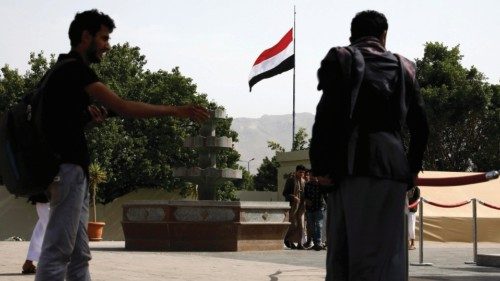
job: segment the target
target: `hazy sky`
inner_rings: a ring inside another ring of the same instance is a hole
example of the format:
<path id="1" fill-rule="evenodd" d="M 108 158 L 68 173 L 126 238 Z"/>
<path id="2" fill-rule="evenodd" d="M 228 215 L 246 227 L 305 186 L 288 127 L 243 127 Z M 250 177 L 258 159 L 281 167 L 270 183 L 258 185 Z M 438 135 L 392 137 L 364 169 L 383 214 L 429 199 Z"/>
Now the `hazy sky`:
<path id="1" fill-rule="evenodd" d="M 464 66 L 474 65 L 488 77 L 491 83 L 500 83 L 500 71 L 498 55 L 500 44 L 500 0 L 421 0 L 417 1 L 367 0 L 346 1 L 320 0 L 309 1 L 261 0 L 244 1 L 238 0 L 183 0 L 133 1 L 129 0 L 95 1 L 56 1 L 52 0 L 36 1 L 2 0 L 0 4 L 0 66 L 7 64 L 25 73 L 30 52 L 60 53 L 69 51 L 68 27 L 76 12 L 96 7 L 114 18 L 117 27 L 112 34 L 112 44 L 128 42 L 133 46 L 140 47 L 148 62 L 147 67 L 154 71 L 160 69 L 169 70 L 178 65 L 183 74 L 192 78 L 198 86 L 198 91 L 207 94 L 209 98 L 226 107 L 228 114 L 233 117 L 259 117 L 263 115 L 287 114 L 292 112 L 292 71 L 257 83 L 250 94 L 248 88 L 248 76 L 254 61 L 261 52 L 275 44 L 293 25 L 293 9 L 296 4 L 296 112 L 314 112 L 321 93 L 316 91 L 316 71 L 322 58 L 331 47 L 348 44 L 350 21 L 357 11 L 373 9 L 386 13 L 389 23 L 387 49 L 413 59 L 422 57 L 424 42 L 439 41 L 448 46 L 460 45 Z"/>

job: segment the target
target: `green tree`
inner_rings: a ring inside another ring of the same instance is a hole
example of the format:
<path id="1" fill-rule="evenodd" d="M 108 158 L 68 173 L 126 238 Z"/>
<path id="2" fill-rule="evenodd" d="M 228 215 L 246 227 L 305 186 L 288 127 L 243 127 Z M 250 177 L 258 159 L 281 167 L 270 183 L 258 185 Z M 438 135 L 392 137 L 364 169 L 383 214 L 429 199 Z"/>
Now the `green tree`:
<path id="1" fill-rule="evenodd" d="M 245 167 L 239 166 L 239 169 L 242 170 L 242 179 L 233 181 L 235 186 L 237 190 L 246 190 L 250 191 L 255 190 L 254 181 L 254 176 L 250 174 L 251 173 L 244 168 Z"/>
<path id="2" fill-rule="evenodd" d="M 254 178 L 254 185 L 256 190 L 263 191 L 277 191 L 277 170 L 280 166 L 278 161 L 276 159 L 276 155 L 270 159 L 267 157 L 264 158 L 262 163 L 258 169 L 258 173 Z M 308 149 L 310 144 L 310 139 L 308 139 L 308 135 L 305 128 L 301 127 L 295 134 L 293 141 L 292 147 L 292 151 Z M 268 141 L 268 148 L 269 148 L 276 153 L 279 152 L 285 152 L 285 148 L 280 144 L 276 142 L 272 141 Z"/>
<path id="3" fill-rule="evenodd" d="M 109 119 L 101 125 L 90 129 L 87 133 L 92 162 L 99 163 L 102 168 L 107 171 L 108 181 L 101 186 L 98 195 L 99 201 L 106 203 L 138 187 L 145 187 L 171 189 L 175 187 L 187 188 L 189 185 L 172 177 L 172 168 L 179 166 L 197 166 L 197 151 L 183 147 L 183 140 L 189 135 L 198 135 L 199 125 L 190 121 L 168 117 L 145 119 L 134 119 L 117 117 Z M 184 76 L 177 67 L 169 71 L 159 70 L 154 72 L 144 69 L 147 60 L 138 47 L 133 47 L 126 43 L 116 45 L 109 51 L 100 64 L 93 66 L 100 79 L 123 98 L 157 104 L 181 105 L 190 103 L 202 105 L 212 109 L 219 107 L 215 102 L 208 102 L 206 94 L 197 93 L 197 87 L 190 78 Z M 0 86 L 0 111 L 2 112 L 20 99 L 27 91 L 35 86 L 49 67 L 54 64 L 54 55 L 49 60 L 41 53 L 36 55 L 32 53 L 29 60 L 30 70 L 23 75 L 6 65 L 1 69 Z M 220 167 L 237 168 L 239 153 L 233 150 L 220 152 L 217 162 Z M 220 120 L 215 135 L 230 137 L 236 143 L 238 134 L 230 129 L 232 119 Z"/>
<path id="4" fill-rule="evenodd" d="M 9 65 L 7 64 L 0 69 L 1 73 L 0 78 L 0 111 L 3 115 L 4 111 L 18 102 L 26 94 L 35 87 L 50 66 L 55 63 L 53 54 L 49 62 L 43 55 L 43 52 L 38 54 L 32 53 L 31 52 L 29 62 L 30 69 L 23 75 L 19 74 L 18 69 L 11 69 Z"/>
<path id="5" fill-rule="evenodd" d="M 91 191 L 92 206 L 93 210 L 93 222 L 97 222 L 97 204 L 96 206 L 97 198 L 97 193 L 99 184 L 106 182 L 107 178 L 107 176 L 106 171 L 105 171 L 101 168 L 99 164 L 95 163 L 91 163 L 89 166 L 88 170 L 89 174 L 89 180 L 88 184 Z"/>
<path id="6" fill-rule="evenodd" d="M 260 166 L 257 170 L 257 174 L 254 179 L 255 190 L 262 191 L 277 191 L 277 169 L 280 166 L 276 159 L 276 156 L 274 156 L 270 159 L 266 156 L 263 160 L 262 164 Z"/>
<path id="7" fill-rule="evenodd" d="M 300 127 L 294 137 L 292 147 L 292 151 L 302 150 L 309 149 L 310 143 L 310 139 L 308 139 L 308 135 L 305 128 L 301 127 Z"/>
<path id="8" fill-rule="evenodd" d="M 462 171 L 470 170 L 479 171 L 491 170 L 498 167 L 500 159 L 499 128 L 500 121 L 499 102 L 499 85 L 491 85 L 487 83 L 484 75 L 473 66 L 469 69 L 462 66 L 459 46 L 449 48 L 440 43 L 435 42 L 425 44 L 424 57 L 416 60 L 417 68 L 417 76 L 426 105 L 430 127 L 430 135 L 426 159 L 424 165 L 426 170 L 439 170 Z"/>
<path id="9" fill-rule="evenodd" d="M 268 145 L 268 149 L 269 147 L 272 151 L 279 152 L 285 152 L 285 148 L 280 144 L 276 142 L 272 141 L 268 141 L 267 143 Z"/>
<path id="10" fill-rule="evenodd" d="M 217 188 L 216 195 L 216 200 L 221 201 L 238 201 L 239 199 L 236 194 L 236 188 L 233 182 L 229 181 L 226 181 L 218 186 Z"/>

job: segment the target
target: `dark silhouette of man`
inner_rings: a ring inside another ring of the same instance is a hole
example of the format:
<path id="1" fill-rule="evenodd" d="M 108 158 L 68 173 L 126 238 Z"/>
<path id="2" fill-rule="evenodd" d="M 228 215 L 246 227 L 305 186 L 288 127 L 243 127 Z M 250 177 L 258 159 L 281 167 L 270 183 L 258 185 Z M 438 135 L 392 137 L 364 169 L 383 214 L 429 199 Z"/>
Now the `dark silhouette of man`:
<path id="1" fill-rule="evenodd" d="M 89 194 L 87 182 L 89 155 L 84 129 L 90 118 L 85 117 L 88 111 L 93 122 L 101 122 L 106 116 L 106 110 L 90 105 L 91 98 L 118 114 L 124 116 L 141 118 L 167 116 L 190 118 L 196 121 L 202 121 L 208 119 L 208 112 L 202 107 L 191 105 L 180 106 L 156 105 L 122 99 L 98 79 L 96 74 L 89 66 L 102 60 L 104 54 L 111 49 L 109 42 L 110 34 L 115 27 L 114 22 L 110 17 L 96 10 L 77 13 L 69 28 L 69 36 L 72 50 L 67 54 L 61 54 L 44 88 L 42 97 L 44 104 L 42 115 L 42 128 L 49 144 L 61 160 L 58 173 L 48 188 L 50 199 L 50 216 L 43 242 L 35 280 L 41 281 L 78 280 L 90 280 L 89 267 L 90 253 L 87 234 L 87 226 L 89 211 Z"/>
<path id="2" fill-rule="evenodd" d="M 428 125 L 416 77 L 414 64 L 405 58 L 387 51 L 385 47 L 388 25 L 385 15 L 375 11 L 362 11 L 354 17 L 351 24 L 350 46 L 331 49 L 321 63 L 318 73 L 318 89 L 323 91 L 317 110 L 311 141 L 310 156 L 313 173 L 323 185 L 332 185 L 328 194 L 327 271 L 326 280 L 355 280 L 400 281 L 406 278 L 406 261 L 404 228 L 406 191 L 422 167 L 422 160 L 428 137 Z M 404 150 L 402 129 L 406 124 L 410 134 L 409 151 Z"/>

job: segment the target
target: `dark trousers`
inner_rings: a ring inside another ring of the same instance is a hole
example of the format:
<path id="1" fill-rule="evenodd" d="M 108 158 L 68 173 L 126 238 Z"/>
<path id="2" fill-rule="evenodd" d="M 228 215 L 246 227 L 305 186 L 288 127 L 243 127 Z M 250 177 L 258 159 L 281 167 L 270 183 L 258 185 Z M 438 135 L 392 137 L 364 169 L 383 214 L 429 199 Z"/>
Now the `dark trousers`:
<path id="1" fill-rule="evenodd" d="M 404 228 L 404 212 L 406 188 L 406 184 L 396 181 L 366 177 L 350 177 L 339 182 L 333 192 L 328 195 L 328 225 L 327 236 L 328 244 L 326 281 L 403 281 L 406 277 L 406 264 Z"/>
<path id="2" fill-rule="evenodd" d="M 323 210 L 319 209 L 321 210 L 310 211 L 306 211 L 307 228 L 308 236 L 308 241 L 312 241 L 315 245 L 321 245 L 322 243 L 322 237 L 323 219 L 324 219 L 323 215 Z"/>

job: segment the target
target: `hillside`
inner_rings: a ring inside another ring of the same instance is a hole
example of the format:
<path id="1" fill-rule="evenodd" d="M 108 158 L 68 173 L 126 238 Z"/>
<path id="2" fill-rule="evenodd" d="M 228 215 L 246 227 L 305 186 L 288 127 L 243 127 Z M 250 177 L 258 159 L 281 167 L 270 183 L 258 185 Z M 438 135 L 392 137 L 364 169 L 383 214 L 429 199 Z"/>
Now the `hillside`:
<path id="1" fill-rule="evenodd" d="M 265 157 L 273 157 L 273 152 L 267 146 L 267 141 L 274 141 L 282 145 L 287 150 L 291 150 L 292 138 L 292 114 L 287 115 L 265 115 L 259 118 L 234 118 L 232 124 L 231 128 L 239 134 L 239 142 L 235 144 L 235 148 L 241 155 L 241 160 L 240 165 L 246 167 L 249 159 L 256 158 L 250 164 L 250 171 L 254 175 Z M 310 113 L 296 113 L 296 133 L 300 127 L 304 127 L 310 138 L 312 126 L 314 122 L 314 115 Z"/>

